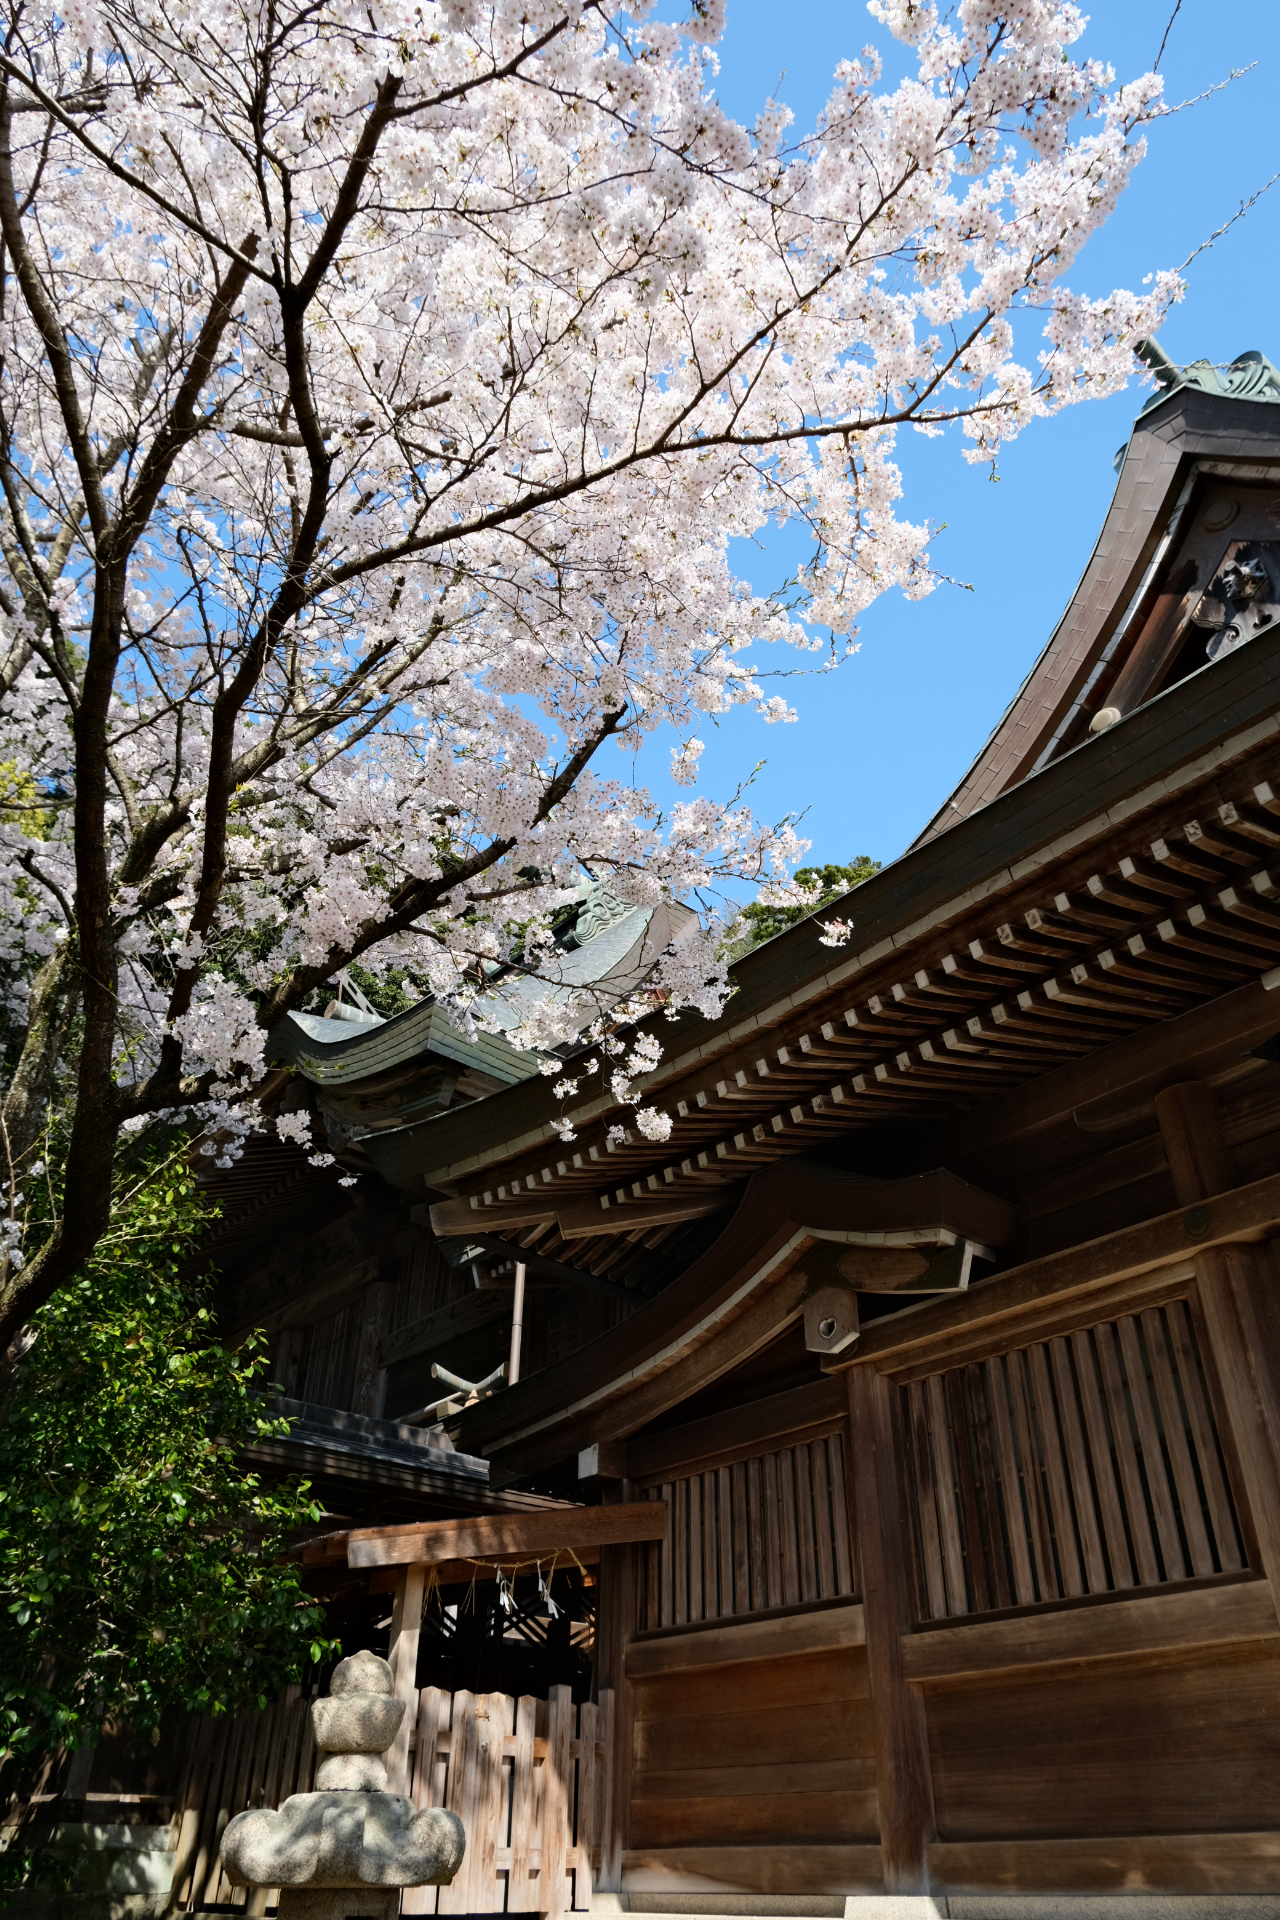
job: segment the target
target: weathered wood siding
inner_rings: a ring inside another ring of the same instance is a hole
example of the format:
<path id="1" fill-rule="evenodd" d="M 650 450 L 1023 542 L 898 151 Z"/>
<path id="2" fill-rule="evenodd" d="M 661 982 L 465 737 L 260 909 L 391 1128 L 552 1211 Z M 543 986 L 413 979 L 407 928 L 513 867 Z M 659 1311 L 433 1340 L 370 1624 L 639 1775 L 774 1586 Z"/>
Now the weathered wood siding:
<path id="1" fill-rule="evenodd" d="M 749 1842 L 760 1844 L 877 1842 L 879 1836 L 865 1651 L 846 1648 L 642 1679 L 636 1682 L 631 1847 L 662 1848 Z"/>
<path id="2" fill-rule="evenodd" d="M 926 1701 L 939 1841 L 1238 1832 L 1276 1827 L 1276 1787 L 1280 1777 L 1280 1640 L 1230 1648 L 1200 1648 L 1154 1661 L 1103 1660 L 1010 1675 L 996 1684 L 971 1682 L 928 1689 Z"/>

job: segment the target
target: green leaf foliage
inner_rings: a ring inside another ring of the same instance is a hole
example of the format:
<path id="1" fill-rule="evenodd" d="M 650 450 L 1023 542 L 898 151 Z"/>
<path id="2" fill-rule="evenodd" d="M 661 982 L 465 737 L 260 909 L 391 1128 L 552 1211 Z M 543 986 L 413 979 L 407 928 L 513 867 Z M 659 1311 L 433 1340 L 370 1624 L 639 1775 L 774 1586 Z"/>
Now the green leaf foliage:
<path id="1" fill-rule="evenodd" d="M 794 884 L 810 890 L 819 888 L 819 896 L 813 905 L 780 907 L 754 903 L 744 908 L 740 917 L 750 928 L 750 938 L 734 945 L 735 956 L 752 948 L 805 918 L 829 906 L 835 900 L 880 870 L 880 863 L 863 854 L 858 856 L 848 865 L 834 864 L 798 869 L 793 876 Z"/>
<path id="2" fill-rule="evenodd" d="M 203 1290 L 182 1282 L 180 1268 L 209 1217 L 183 1153 L 143 1177 L 118 1201 L 113 1222 L 86 1269 L 35 1317 L 31 1344 L 0 1407 L 0 1760 L 41 1756 L 95 1737 L 105 1716 L 145 1736 L 174 1711 L 222 1712 L 267 1701 L 310 1662 L 329 1657 L 322 1612 L 301 1588 L 297 1567 L 278 1558 L 293 1527 L 320 1516 L 304 1485 L 265 1487 L 236 1460 L 244 1442 L 288 1431 L 263 1398 L 267 1362 L 260 1335 L 231 1352 L 219 1342 Z"/>

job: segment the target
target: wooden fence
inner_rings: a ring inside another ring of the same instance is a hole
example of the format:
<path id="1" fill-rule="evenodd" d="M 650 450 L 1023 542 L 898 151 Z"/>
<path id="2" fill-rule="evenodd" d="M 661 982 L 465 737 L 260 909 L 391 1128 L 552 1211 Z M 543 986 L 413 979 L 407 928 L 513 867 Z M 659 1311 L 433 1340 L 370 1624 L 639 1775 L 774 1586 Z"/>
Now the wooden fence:
<path id="1" fill-rule="evenodd" d="M 417 1807 L 444 1806 L 460 1815 L 468 1837 L 463 1867 L 450 1887 L 406 1889 L 401 1906 L 405 1914 L 508 1912 L 564 1913 L 588 1909 L 610 1815 L 613 1695 L 576 1706 L 566 1685 L 551 1688 L 549 1700 L 422 1688 L 411 1745 L 411 1797 Z M 248 1807 L 276 1808 L 292 1793 L 311 1791 L 316 1761 L 309 1703 L 294 1686 L 266 1711 L 218 1723 L 195 1721 L 175 1865 L 173 1911 L 237 1910 L 260 1914 L 276 1903 L 277 1893 L 232 1888 L 218 1862 L 218 1846 L 229 1818 Z"/>
<path id="2" fill-rule="evenodd" d="M 903 1409 L 915 1511 L 921 1618 L 936 1618 L 1240 1572 L 1246 1562 L 1191 1314 L 1185 1301 L 1178 1301 L 914 1382 L 904 1389 Z"/>
<path id="3" fill-rule="evenodd" d="M 855 1584 L 842 1436 L 833 1435 L 650 1488 L 650 1497 L 667 1501 L 668 1520 L 665 1540 L 644 1546 L 639 1624 L 648 1629 L 740 1615 L 854 1594 Z"/>

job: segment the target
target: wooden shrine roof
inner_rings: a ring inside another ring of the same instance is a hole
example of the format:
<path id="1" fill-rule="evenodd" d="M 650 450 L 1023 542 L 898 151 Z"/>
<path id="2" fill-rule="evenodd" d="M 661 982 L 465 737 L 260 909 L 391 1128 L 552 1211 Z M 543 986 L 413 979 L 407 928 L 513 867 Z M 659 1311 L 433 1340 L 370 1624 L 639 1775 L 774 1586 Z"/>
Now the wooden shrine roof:
<path id="1" fill-rule="evenodd" d="M 1105 703 L 1156 604 L 1167 579 L 1166 560 L 1193 517 L 1205 483 L 1233 479 L 1250 483 L 1280 480 L 1280 433 L 1275 400 L 1248 400 L 1181 387 L 1140 414 L 1125 452 L 1116 490 L 1095 547 L 1061 621 L 974 764 L 926 828 L 922 840 L 944 832 L 1047 764 L 1085 719 Z"/>
<path id="2" fill-rule="evenodd" d="M 545 1081 L 525 1084 L 379 1142 L 379 1169 L 400 1187 L 463 1199 L 474 1231 L 512 1233 L 567 1262 L 588 1264 L 621 1235 L 642 1236 L 696 1201 L 734 1203 L 733 1189 L 759 1165 L 888 1124 L 917 1125 L 978 1107 L 1068 1060 L 1216 997 L 1280 964 L 1280 907 L 1258 875 L 1280 865 L 1280 629 L 1208 667 L 866 882 L 851 899 L 857 949 L 835 955 L 820 947 L 810 920 L 754 952 L 733 970 L 737 990 L 723 1018 L 659 1027 L 666 1055 L 645 1091 L 676 1117 L 671 1141 L 654 1146 L 629 1129 L 618 1146 L 606 1138 L 618 1114 L 606 1098 L 576 1107 L 577 1141 L 562 1147 L 551 1123 L 559 1110 Z"/>

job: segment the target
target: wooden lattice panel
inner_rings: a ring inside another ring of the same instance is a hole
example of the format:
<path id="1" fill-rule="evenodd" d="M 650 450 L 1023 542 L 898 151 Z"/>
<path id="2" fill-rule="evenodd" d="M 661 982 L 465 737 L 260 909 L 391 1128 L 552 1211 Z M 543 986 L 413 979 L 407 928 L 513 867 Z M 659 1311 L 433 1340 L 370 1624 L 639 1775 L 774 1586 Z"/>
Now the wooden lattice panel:
<path id="1" fill-rule="evenodd" d="M 668 1502 L 667 1539 L 642 1548 L 641 1624 L 646 1629 L 686 1624 L 852 1595 L 855 1590 L 842 1436 L 833 1435 L 653 1487 L 650 1495 Z"/>
<path id="2" fill-rule="evenodd" d="M 1175 1302 L 913 1382 L 902 1390 L 919 1572 L 919 1617 L 940 1618 L 1239 1572 L 1245 1557 L 1191 1316 L 1184 1301 Z"/>

